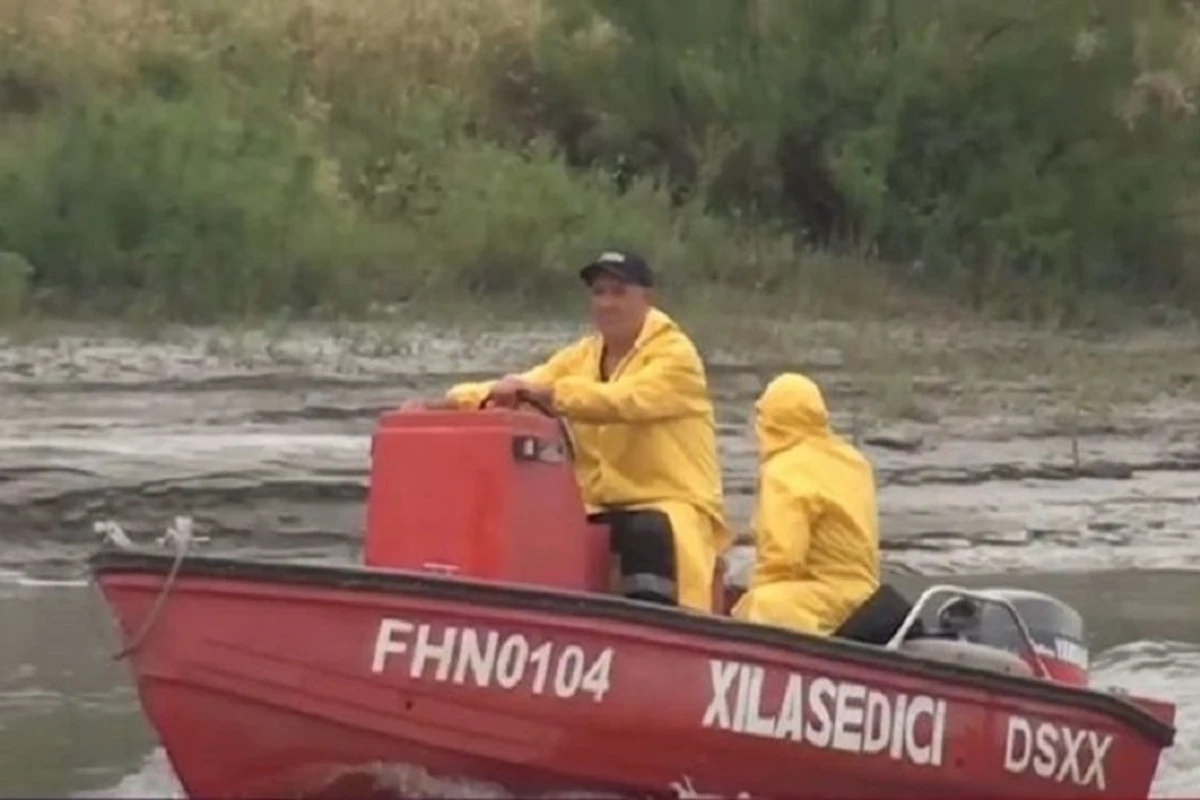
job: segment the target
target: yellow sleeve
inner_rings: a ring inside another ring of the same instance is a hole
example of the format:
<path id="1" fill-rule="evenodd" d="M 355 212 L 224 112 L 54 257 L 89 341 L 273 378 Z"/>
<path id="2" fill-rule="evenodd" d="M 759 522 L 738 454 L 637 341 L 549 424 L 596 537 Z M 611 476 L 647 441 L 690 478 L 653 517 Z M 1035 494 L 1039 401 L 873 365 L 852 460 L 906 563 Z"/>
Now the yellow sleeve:
<path id="1" fill-rule="evenodd" d="M 635 422 L 662 420 L 703 413 L 711 407 L 702 364 L 698 354 L 686 339 L 670 342 L 641 368 L 608 383 L 581 376 L 566 376 L 554 381 L 554 395 L 556 410 L 570 419 L 590 423 Z"/>
<path id="2" fill-rule="evenodd" d="M 554 385 L 556 381 L 569 373 L 574 362 L 580 343 L 576 343 L 560 349 L 544 362 L 533 367 L 518 376 L 526 382 L 546 386 Z M 464 382 L 451 387 L 446 394 L 446 399 L 463 409 L 473 409 L 478 407 L 497 381 L 491 380 L 476 382 Z"/>
<path id="3" fill-rule="evenodd" d="M 757 501 L 755 521 L 756 555 L 750 587 L 796 578 L 799 566 L 806 560 L 811 540 L 812 527 L 816 516 L 817 504 L 814 497 L 804 489 L 803 477 L 786 475 L 769 467 L 764 467 Z"/>

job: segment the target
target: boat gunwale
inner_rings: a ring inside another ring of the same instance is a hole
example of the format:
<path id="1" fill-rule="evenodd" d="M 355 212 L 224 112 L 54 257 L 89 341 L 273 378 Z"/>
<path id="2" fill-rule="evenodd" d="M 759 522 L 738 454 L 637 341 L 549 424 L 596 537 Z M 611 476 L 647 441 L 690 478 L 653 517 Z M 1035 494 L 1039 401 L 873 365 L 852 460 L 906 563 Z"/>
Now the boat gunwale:
<path id="1" fill-rule="evenodd" d="M 690 635 L 717 637 L 820 658 L 831 657 L 936 681 L 948 679 L 969 688 L 1006 692 L 1048 703 L 1063 703 L 1108 715 L 1125 722 L 1163 749 L 1173 745 L 1177 728 L 1122 696 L 1093 689 L 921 658 L 848 639 L 816 636 L 769 626 L 746 623 L 725 616 L 607 595 L 514 583 L 479 580 L 405 570 L 375 568 L 354 564 L 302 563 L 202 554 L 182 557 L 177 570 L 177 577 L 209 577 L 300 586 L 315 586 L 353 591 L 394 593 L 455 602 L 485 602 L 489 605 L 663 628 Z M 103 547 L 90 554 L 87 564 L 97 579 L 119 572 L 164 575 L 172 570 L 176 560 L 175 554 L 150 550 Z"/>

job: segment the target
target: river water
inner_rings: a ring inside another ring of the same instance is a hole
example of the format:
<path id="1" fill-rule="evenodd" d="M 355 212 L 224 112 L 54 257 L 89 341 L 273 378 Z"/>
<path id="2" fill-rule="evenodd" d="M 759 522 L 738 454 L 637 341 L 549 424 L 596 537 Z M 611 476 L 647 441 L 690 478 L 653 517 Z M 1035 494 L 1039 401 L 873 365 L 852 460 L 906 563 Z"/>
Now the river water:
<path id="1" fill-rule="evenodd" d="M 369 436 L 376 414 L 408 397 L 437 393 L 451 382 L 520 368 L 574 333 L 560 326 L 495 328 L 453 335 L 410 325 L 382 331 L 368 328 L 247 333 L 177 331 L 150 341 L 76 336 L 0 341 L 0 703 L 0 796 L 179 796 L 170 768 L 142 717 L 123 664 L 112 661 L 113 627 L 82 566 L 96 519 L 116 519 L 136 538 L 160 535 L 175 514 L 189 514 L 213 548 L 275 558 L 345 560 L 357 557 Z M 1072 352 L 1071 402 L 1063 399 L 1060 350 L 1012 332 L 921 334 L 895 327 L 887 349 L 845 329 L 795 326 L 735 351 L 707 346 L 731 520 L 744 531 L 753 492 L 754 460 L 746 419 L 764 378 L 784 368 L 806 369 L 825 386 L 837 426 L 859 438 L 877 466 L 887 570 L 906 591 L 945 580 L 971 585 L 1016 585 L 1052 592 L 1081 610 L 1089 626 L 1093 681 L 1178 703 L 1178 742 L 1165 757 L 1155 787 L 1155 796 L 1200 795 L 1200 617 L 1194 613 L 1200 550 L 1200 339 L 1176 334 L 1079 344 Z M 1081 389 L 1085 362 L 1107 377 L 1102 411 L 1064 421 L 1063 405 L 1101 402 Z"/>

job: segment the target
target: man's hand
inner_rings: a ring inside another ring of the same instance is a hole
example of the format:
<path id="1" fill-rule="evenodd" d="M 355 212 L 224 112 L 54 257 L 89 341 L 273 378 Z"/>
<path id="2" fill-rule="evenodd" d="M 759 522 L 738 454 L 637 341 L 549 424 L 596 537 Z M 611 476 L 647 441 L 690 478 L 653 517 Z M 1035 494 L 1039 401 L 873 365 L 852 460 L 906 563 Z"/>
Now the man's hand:
<path id="1" fill-rule="evenodd" d="M 489 397 L 489 403 L 498 406 L 508 408 L 516 408 L 526 399 L 541 403 L 548 408 L 553 408 L 553 387 L 528 382 L 518 376 L 508 375 L 495 383 Z"/>
<path id="2" fill-rule="evenodd" d="M 508 375 L 496 382 L 493 386 L 488 396 L 490 404 L 507 408 L 514 408 L 518 403 L 517 396 L 518 392 L 529 390 L 529 385 L 519 377 L 512 375 Z"/>
<path id="3" fill-rule="evenodd" d="M 526 384 L 525 389 L 526 395 L 532 400 L 539 403 L 547 408 L 552 410 L 554 406 L 554 391 L 553 386 L 546 386 L 531 384 Z"/>

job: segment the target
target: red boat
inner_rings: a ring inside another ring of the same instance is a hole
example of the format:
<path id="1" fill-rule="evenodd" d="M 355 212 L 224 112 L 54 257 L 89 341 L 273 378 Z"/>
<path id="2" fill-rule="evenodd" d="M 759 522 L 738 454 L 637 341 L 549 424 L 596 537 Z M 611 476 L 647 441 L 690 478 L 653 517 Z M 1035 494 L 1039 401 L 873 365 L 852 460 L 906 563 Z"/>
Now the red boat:
<path id="1" fill-rule="evenodd" d="M 1163 749 L 1174 742 L 1174 705 L 1088 688 L 1082 624 L 1073 610 L 1047 595 L 934 586 L 910 605 L 886 585 L 833 637 L 816 637 L 732 620 L 720 591 L 709 614 L 625 598 L 613 593 L 609 529 L 587 518 L 572 474 L 570 438 L 561 422 L 539 413 L 492 410 L 385 413 L 374 435 L 363 565 L 275 563 L 192 554 L 187 535 L 178 535 L 174 551 L 132 545 L 115 527 L 90 564 L 117 620 L 145 714 L 156 731 L 185 790 L 192 797 L 532 796 L 898 798 L 1147 797 Z"/>

